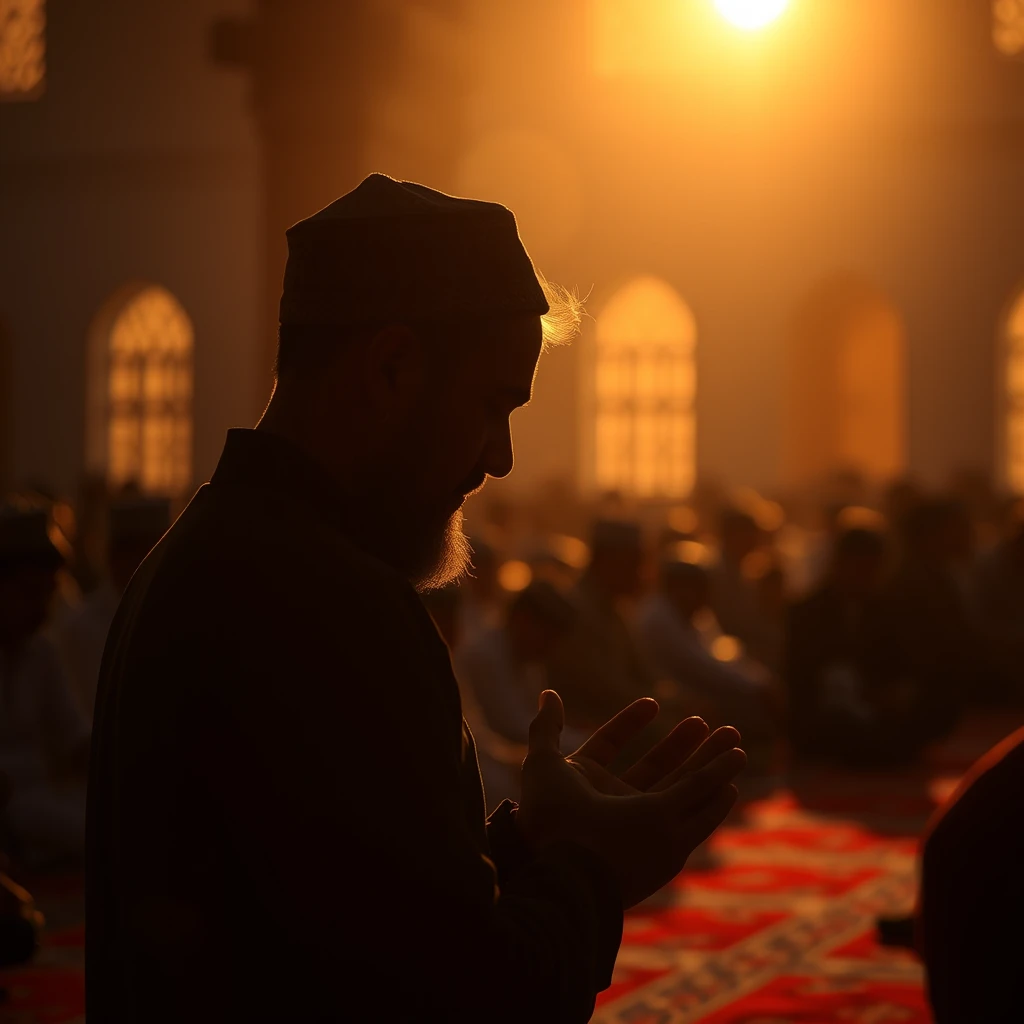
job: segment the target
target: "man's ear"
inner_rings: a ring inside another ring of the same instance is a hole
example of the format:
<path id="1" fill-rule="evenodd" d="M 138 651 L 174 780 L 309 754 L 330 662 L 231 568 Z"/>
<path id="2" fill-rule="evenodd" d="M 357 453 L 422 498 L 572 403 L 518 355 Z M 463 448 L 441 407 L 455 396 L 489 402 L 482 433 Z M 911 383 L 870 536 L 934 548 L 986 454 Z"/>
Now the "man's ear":
<path id="1" fill-rule="evenodd" d="M 386 416 L 404 411 L 418 401 L 425 385 L 426 373 L 426 354 L 422 340 L 413 329 L 405 325 L 396 324 L 387 326 L 374 333 L 367 344 L 363 363 L 364 381 L 367 399 Z"/>

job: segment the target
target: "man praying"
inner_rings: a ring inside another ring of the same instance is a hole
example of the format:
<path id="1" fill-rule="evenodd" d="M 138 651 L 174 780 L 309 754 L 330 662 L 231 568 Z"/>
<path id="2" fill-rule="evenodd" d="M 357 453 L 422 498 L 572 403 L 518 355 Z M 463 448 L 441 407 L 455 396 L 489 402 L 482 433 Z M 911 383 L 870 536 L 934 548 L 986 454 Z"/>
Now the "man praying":
<path id="1" fill-rule="evenodd" d="M 457 579 L 469 564 L 460 511 L 467 496 L 513 467 L 509 414 L 528 401 L 541 348 L 574 313 L 536 274 L 508 209 L 376 175 L 288 232 L 276 388 L 256 430 L 231 430 L 216 471 L 135 575 L 122 600 L 104 653 L 96 709 L 88 811 L 87 1007 L 90 1024 L 127 1021 L 586 1021 L 610 977 L 621 935 L 622 911 L 667 883 L 731 808 L 743 756 L 735 729 L 709 735 L 700 719 L 687 719 L 619 778 L 606 767 L 658 711 L 653 700 L 635 701 L 568 759 L 558 749 L 564 709 L 553 691 L 543 693 L 523 768 L 521 804 L 504 803 L 487 819 L 473 740 L 464 723 L 448 653 L 416 593 Z"/>

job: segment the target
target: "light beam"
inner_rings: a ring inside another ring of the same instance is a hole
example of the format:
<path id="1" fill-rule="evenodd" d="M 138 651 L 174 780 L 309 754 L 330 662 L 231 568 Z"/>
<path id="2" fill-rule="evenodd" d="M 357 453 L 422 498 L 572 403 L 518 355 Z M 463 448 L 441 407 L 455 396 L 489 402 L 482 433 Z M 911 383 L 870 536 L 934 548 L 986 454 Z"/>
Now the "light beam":
<path id="1" fill-rule="evenodd" d="M 722 16 L 736 27 L 748 31 L 753 31 L 764 27 L 779 17 L 785 10 L 790 0 L 714 0 L 715 5 Z"/>

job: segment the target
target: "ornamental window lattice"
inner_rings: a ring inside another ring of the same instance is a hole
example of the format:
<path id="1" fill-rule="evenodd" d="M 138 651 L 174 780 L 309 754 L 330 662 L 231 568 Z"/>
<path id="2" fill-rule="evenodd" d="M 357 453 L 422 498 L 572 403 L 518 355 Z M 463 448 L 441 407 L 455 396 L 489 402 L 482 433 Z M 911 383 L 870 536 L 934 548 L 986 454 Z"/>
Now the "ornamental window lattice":
<path id="1" fill-rule="evenodd" d="M 112 488 L 136 483 L 145 493 L 181 495 L 191 482 L 192 462 L 193 327 L 187 315 L 174 296 L 160 286 L 146 286 L 131 293 L 111 319 L 105 347 L 104 391 L 99 446 L 107 479 Z"/>
<path id="2" fill-rule="evenodd" d="M 28 100 L 37 98 L 42 92 L 45 80 L 45 5 L 43 0 L 0 0 L 0 100 Z"/>
<path id="3" fill-rule="evenodd" d="M 1005 478 L 1007 486 L 1015 493 L 1024 495 L 1024 294 L 1017 301 L 1008 319 L 1005 341 L 1005 357 L 1003 378 L 1005 409 Z"/>
<path id="4" fill-rule="evenodd" d="M 1024 0 L 993 0 L 993 40 L 996 47 L 1003 54 L 1013 57 L 1024 57 Z"/>
<path id="5" fill-rule="evenodd" d="M 618 291 L 598 317 L 595 380 L 595 482 L 598 488 L 642 498 L 681 498 L 691 491 L 695 475 L 695 360 L 696 326 L 690 309 L 669 284 L 655 277 L 638 277 Z"/>

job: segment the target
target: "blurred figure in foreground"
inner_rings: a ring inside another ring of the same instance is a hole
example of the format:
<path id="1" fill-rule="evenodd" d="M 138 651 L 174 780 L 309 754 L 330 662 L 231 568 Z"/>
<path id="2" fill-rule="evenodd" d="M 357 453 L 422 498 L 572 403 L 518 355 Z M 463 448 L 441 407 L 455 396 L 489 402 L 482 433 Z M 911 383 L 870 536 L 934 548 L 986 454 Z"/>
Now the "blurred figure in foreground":
<path id="1" fill-rule="evenodd" d="M 55 638 L 76 697 L 83 712 L 91 721 L 104 645 L 119 602 L 131 578 L 148 553 L 170 526 L 170 504 L 167 499 L 131 496 L 113 501 L 108 512 L 107 573 L 95 588 L 54 630 Z"/>
<path id="2" fill-rule="evenodd" d="M 550 683 L 566 699 L 571 723 L 582 728 L 591 727 L 606 719 L 624 704 L 653 692 L 654 678 L 637 647 L 621 608 L 622 601 L 638 596 L 642 586 L 643 552 L 641 529 L 636 523 L 616 520 L 598 520 L 593 526 L 589 562 L 571 595 L 576 611 L 576 620 L 569 637 L 550 660 Z"/>
<path id="3" fill-rule="evenodd" d="M 649 660 L 663 677 L 673 681 L 679 689 L 678 700 L 698 711 L 710 722 L 737 726 L 748 745 L 771 735 L 770 675 L 764 667 L 749 659 L 724 660 L 715 657 L 705 634 L 698 625 L 698 617 L 709 609 L 710 583 L 707 571 L 698 564 L 670 557 L 663 560 L 659 572 L 658 589 L 643 602 L 637 617 L 637 631 Z"/>
<path id="4" fill-rule="evenodd" d="M 1022 1005 L 1020 920 L 1024 910 L 1024 813 L 1024 730 L 1019 730 L 994 748 L 972 768 L 926 830 L 922 846 L 917 945 L 925 963 L 929 996 L 937 1024 L 961 1024 L 968 1021 L 1009 1022 L 1020 1019 Z"/>
<path id="5" fill-rule="evenodd" d="M 88 727 L 72 695 L 55 648 L 42 631 L 50 611 L 63 558 L 48 536 L 47 515 L 39 509 L 0 508 L 0 698 L 0 770 L 11 791 L 2 818 L 14 853 L 21 862 L 42 866 L 81 856 L 84 845 L 85 815 L 84 779 L 88 756 Z"/>
<path id="6" fill-rule="evenodd" d="M 508 210 L 373 174 L 349 194 L 289 230 L 275 391 L 257 430 L 231 430 L 217 469 L 131 581 L 116 614 L 101 672 L 91 763 L 86 908 L 87 1016 L 96 1023 L 348 1020 L 584 1023 L 592 1016 L 597 992 L 610 984 L 625 909 L 665 885 L 734 805 L 733 778 L 745 762 L 735 734 L 690 718 L 619 776 L 607 767 L 656 714 L 654 701 L 636 701 L 568 759 L 559 751 L 565 712 L 557 694 L 546 690 L 531 726 L 519 806 L 505 802 L 487 819 L 474 741 L 464 721 L 448 651 L 417 595 L 459 579 L 470 558 L 460 511 L 468 495 L 513 469 L 509 414 L 528 401 L 543 345 L 576 330 L 578 309 L 539 281 Z"/>

